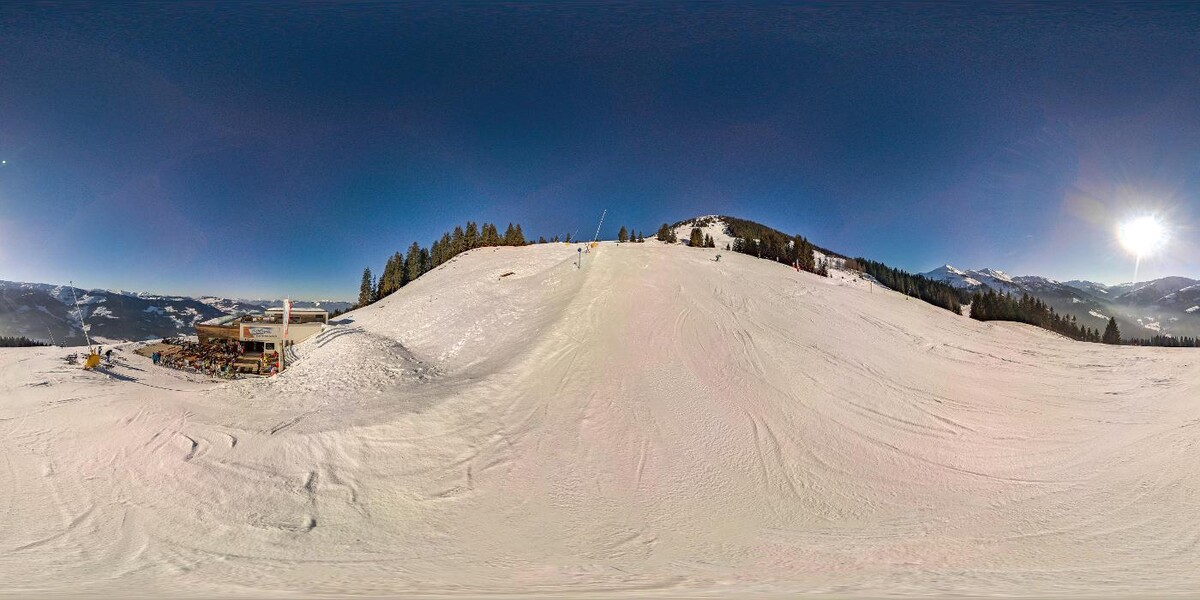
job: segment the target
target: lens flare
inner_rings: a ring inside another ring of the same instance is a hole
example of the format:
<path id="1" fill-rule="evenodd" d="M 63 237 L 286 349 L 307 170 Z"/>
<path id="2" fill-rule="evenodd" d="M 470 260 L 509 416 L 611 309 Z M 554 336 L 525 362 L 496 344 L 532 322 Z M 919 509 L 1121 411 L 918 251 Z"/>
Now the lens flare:
<path id="1" fill-rule="evenodd" d="M 1144 216 L 1125 222 L 1118 227 L 1118 240 L 1125 249 L 1139 258 L 1148 256 L 1159 250 L 1165 245 L 1168 236 L 1166 227 L 1154 216 Z"/>

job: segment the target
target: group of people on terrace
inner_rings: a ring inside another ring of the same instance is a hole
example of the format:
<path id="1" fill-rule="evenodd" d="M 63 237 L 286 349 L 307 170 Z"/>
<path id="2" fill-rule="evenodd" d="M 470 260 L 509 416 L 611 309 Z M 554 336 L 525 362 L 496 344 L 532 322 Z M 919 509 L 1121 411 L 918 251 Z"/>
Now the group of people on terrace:
<path id="1" fill-rule="evenodd" d="M 267 375 L 276 373 L 277 356 L 274 352 L 264 353 L 255 360 L 238 360 L 243 356 L 244 346 L 236 340 L 215 340 L 204 343 L 196 342 L 185 339 L 169 338 L 162 340 L 164 344 L 175 347 L 174 351 L 152 353 L 151 358 L 154 364 L 214 377 L 234 379 L 242 374 Z"/>

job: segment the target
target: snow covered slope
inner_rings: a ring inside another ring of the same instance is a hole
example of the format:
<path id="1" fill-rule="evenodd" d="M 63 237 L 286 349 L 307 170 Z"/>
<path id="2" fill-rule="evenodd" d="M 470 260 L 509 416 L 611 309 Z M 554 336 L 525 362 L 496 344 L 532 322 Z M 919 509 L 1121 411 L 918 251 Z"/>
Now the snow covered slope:
<path id="1" fill-rule="evenodd" d="M 713 238 L 715 248 L 719 250 L 732 249 L 737 238 L 731 234 L 728 222 L 721 215 L 707 215 L 680 222 L 672 227 L 679 244 L 688 245 L 692 229 L 696 227 L 700 228 L 704 234 Z M 831 272 L 833 277 L 844 280 L 860 279 L 859 274 L 849 272 L 844 268 L 845 258 L 815 249 L 813 258 L 819 263 L 824 263 Z M 754 225 L 761 227 L 767 227 L 756 223 Z M 786 235 L 778 231 L 781 236 Z"/>
<path id="2" fill-rule="evenodd" d="M 976 322 L 895 293 L 813 275 L 740 254 L 648 243 L 601 245 L 574 268 L 575 247 L 558 244 L 472 250 L 297 347 L 300 362 L 276 379 L 213 384 L 157 368 L 123 350 L 111 378 L 65 366 L 54 348 L 0 349 L 0 511 L 0 595 L 284 596 L 333 594 L 722 596 L 873 595 L 1187 595 L 1200 587 L 1194 495 L 1200 476 L 1193 448 L 1200 447 L 1200 377 L 1195 350 L 1085 345 L 1024 325 Z"/>
<path id="3" fill-rule="evenodd" d="M 690 239 L 692 229 L 696 227 L 700 228 L 704 234 L 712 237 L 716 248 L 724 250 L 727 246 L 731 247 L 735 238 L 728 232 L 726 223 L 717 214 L 693 218 L 676 224 L 673 229 L 679 243 L 687 245 Z"/>

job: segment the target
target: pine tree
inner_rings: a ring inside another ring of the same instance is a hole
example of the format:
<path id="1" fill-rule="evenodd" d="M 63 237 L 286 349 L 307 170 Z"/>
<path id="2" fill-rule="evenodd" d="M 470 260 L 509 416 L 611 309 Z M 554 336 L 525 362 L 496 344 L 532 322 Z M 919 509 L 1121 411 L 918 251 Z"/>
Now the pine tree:
<path id="1" fill-rule="evenodd" d="M 513 241 L 513 245 L 518 246 L 523 246 L 527 244 L 525 237 L 523 233 L 521 225 L 518 223 L 515 228 Z"/>
<path id="2" fill-rule="evenodd" d="M 673 235 L 672 231 L 667 223 L 663 223 L 657 233 L 656 237 L 659 241 L 666 242 L 670 242 L 670 239 Z"/>
<path id="3" fill-rule="evenodd" d="M 439 264 L 440 264 L 439 259 L 442 253 L 441 246 L 441 242 L 440 238 L 432 243 L 428 251 L 430 255 L 430 261 L 431 269 Z"/>
<path id="4" fill-rule="evenodd" d="M 512 246 L 516 245 L 515 240 L 515 229 L 512 223 L 509 222 L 506 229 L 502 239 L 502 245 L 508 246 Z"/>
<path id="5" fill-rule="evenodd" d="M 379 299 L 385 297 L 390 291 L 386 289 L 386 282 L 387 266 L 385 266 L 384 274 L 380 276 L 376 282 L 376 286 L 374 289 L 374 298 Z"/>
<path id="6" fill-rule="evenodd" d="M 405 285 L 414 281 L 422 274 L 422 261 L 421 254 L 422 250 L 417 242 L 414 241 L 410 247 L 405 264 L 404 271 Z"/>
<path id="7" fill-rule="evenodd" d="M 1110 317 L 1109 322 L 1103 334 L 1102 342 L 1106 344 L 1120 344 L 1121 338 L 1119 329 L 1114 317 Z"/>
<path id="8" fill-rule="evenodd" d="M 638 236 L 638 242 L 640 243 L 644 243 L 645 239 L 643 234 L 640 230 Z"/>
<path id="9" fill-rule="evenodd" d="M 479 246 L 479 232 L 477 224 L 472 221 L 468 221 L 464 237 L 464 251 L 473 249 Z"/>
<path id="10" fill-rule="evenodd" d="M 629 238 L 627 230 L 625 226 L 622 226 L 618 233 L 618 242 L 622 243 L 627 242 Z"/>
<path id="11" fill-rule="evenodd" d="M 797 260 L 801 269 L 810 272 L 815 272 L 816 263 L 813 246 L 807 239 L 801 236 L 796 236 L 795 243 L 796 260 Z"/>
<path id="12" fill-rule="evenodd" d="M 448 233 L 443 235 L 441 246 L 442 246 L 442 259 L 438 264 L 445 263 L 455 256 L 453 249 L 453 241 L 450 234 Z"/>
<path id="13" fill-rule="evenodd" d="M 704 247 L 704 235 L 702 230 L 695 226 L 691 231 L 689 241 L 689 245 L 693 247 Z"/>
<path id="14" fill-rule="evenodd" d="M 456 226 L 451 237 L 451 257 L 457 256 L 468 249 L 465 242 L 465 235 L 462 226 Z"/>
<path id="15" fill-rule="evenodd" d="M 368 305 L 372 302 L 373 280 L 370 268 L 369 267 L 364 269 L 358 300 L 359 307 Z"/>
<path id="16" fill-rule="evenodd" d="M 397 290 L 405 284 L 404 271 L 405 257 L 401 252 L 397 251 L 393 257 L 394 266 L 391 275 L 391 279 L 389 285 L 392 291 Z"/>
<path id="17" fill-rule="evenodd" d="M 419 253 L 419 258 L 422 275 L 423 274 L 432 270 L 433 266 L 431 254 L 430 250 L 422 248 Z"/>
<path id="18" fill-rule="evenodd" d="M 390 267 L 392 266 L 392 259 L 390 256 L 385 263 L 385 266 L 383 272 L 378 278 L 374 294 L 376 298 L 381 298 L 386 296 L 390 291 L 387 287 L 387 277 L 390 271 Z"/>
<path id="19" fill-rule="evenodd" d="M 546 244 L 547 242 L 546 238 L 543 236 L 539 236 L 537 244 Z"/>
<path id="20" fill-rule="evenodd" d="M 397 256 L 394 255 L 387 260 L 382 275 L 379 277 L 375 295 L 376 298 L 381 298 L 395 291 L 399 287 L 395 284 L 395 272 L 398 267 Z"/>

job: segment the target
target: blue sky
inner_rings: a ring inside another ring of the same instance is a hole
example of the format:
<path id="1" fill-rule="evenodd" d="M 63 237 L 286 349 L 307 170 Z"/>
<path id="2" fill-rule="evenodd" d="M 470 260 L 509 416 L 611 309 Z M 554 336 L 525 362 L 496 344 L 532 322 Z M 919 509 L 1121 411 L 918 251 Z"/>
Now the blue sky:
<path id="1" fill-rule="evenodd" d="M 73 4 L 55 7 L 0 7 L 0 189 L 0 278 L 176 293 L 263 297 L 352 298 L 364 265 L 379 269 L 387 256 L 417 240 L 424 245 L 463 220 L 521 222 L 528 236 L 591 230 L 606 207 L 608 237 L 622 224 L 650 232 L 660 223 L 719 212 L 757 220 L 847 254 L 865 256 L 916 272 L 950 264 L 1110 282 L 1132 280 L 1133 262 L 1113 241 L 1117 222 L 1148 210 L 1163 215 L 1174 233 L 1166 253 L 1143 261 L 1142 278 L 1173 274 L 1200 277 L 1195 228 L 1200 211 L 1200 17 L 1189 5 L 1130 8 L 958 6 L 671 5 L 302 4 L 210 5 Z"/>

